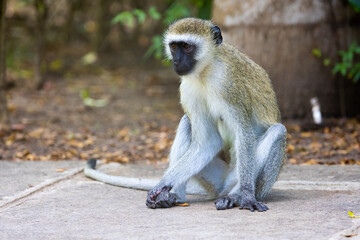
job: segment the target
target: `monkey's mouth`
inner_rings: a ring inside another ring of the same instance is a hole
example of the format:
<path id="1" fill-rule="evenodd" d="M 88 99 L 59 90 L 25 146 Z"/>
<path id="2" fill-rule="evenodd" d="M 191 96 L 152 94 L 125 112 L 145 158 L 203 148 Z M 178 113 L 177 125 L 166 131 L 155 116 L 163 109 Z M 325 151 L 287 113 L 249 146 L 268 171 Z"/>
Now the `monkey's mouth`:
<path id="1" fill-rule="evenodd" d="M 192 71 L 180 69 L 174 69 L 176 73 L 180 76 L 183 76 L 188 74 Z"/>
<path id="2" fill-rule="evenodd" d="M 194 63 L 192 66 L 186 65 L 179 66 L 173 65 L 173 68 L 176 73 L 180 76 L 182 76 L 190 74 L 194 68 Z"/>

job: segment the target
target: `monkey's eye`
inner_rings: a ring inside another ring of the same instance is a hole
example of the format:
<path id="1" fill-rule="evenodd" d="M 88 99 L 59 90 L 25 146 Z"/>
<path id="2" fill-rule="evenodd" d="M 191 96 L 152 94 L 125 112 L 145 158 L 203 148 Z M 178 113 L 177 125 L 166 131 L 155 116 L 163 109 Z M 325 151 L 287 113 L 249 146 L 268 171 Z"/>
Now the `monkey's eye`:
<path id="1" fill-rule="evenodd" d="M 175 52 L 177 49 L 177 45 L 174 43 L 170 43 L 170 48 L 172 52 Z"/>
<path id="2" fill-rule="evenodd" d="M 192 45 L 187 43 L 185 43 L 184 42 L 183 47 L 185 50 L 185 51 L 189 52 L 192 51 Z"/>

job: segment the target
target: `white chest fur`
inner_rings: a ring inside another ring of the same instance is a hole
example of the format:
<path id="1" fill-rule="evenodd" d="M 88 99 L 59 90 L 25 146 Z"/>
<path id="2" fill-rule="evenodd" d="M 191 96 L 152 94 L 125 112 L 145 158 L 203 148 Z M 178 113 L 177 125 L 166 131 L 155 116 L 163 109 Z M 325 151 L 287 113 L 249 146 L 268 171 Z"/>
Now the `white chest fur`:
<path id="1" fill-rule="evenodd" d="M 194 76 L 190 75 L 182 78 L 182 82 L 180 88 L 181 99 L 181 103 L 186 112 L 187 112 L 191 115 L 196 114 L 205 114 L 211 119 L 216 121 L 222 116 L 223 103 L 220 96 L 220 91 L 218 82 L 215 81 L 203 82 Z"/>
<path id="2" fill-rule="evenodd" d="M 222 79 L 218 74 L 214 74 L 212 78 L 210 77 L 205 81 L 196 77 L 196 75 L 190 75 L 182 77 L 182 81 L 180 87 L 181 103 L 186 113 L 189 114 L 190 119 L 194 116 L 200 117 L 202 121 L 209 121 L 216 125 L 221 136 L 225 144 L 228 142 L 233 142 L 234 137 L 233 132 L 233 128 L 231 131 L 228 126 L 233 122 L 226 103 L 222 97 Z"/>

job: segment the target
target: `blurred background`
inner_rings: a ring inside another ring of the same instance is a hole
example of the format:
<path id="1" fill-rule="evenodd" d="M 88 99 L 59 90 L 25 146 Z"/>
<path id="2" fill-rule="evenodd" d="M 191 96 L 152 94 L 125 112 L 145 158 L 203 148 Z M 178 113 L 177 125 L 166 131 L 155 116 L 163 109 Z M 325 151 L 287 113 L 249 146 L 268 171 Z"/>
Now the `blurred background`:
<path id="1" fill-rule="evenodd" d="M 360 164 L 360 0 L 265 0 L 261 1 L 245 0 L 187 0 L 183 1 L 106 0 L 87 1 L 83 0 L 1 0 L 0 81 L 0 160 L 57 160 L 98 158 L 103 160 L 120 162 L 141 161 L 152 163 L 167 161 L 167 155 L 172 142 L 177 124 L 183 113 L 178 103 L 178 91 L 179 79 L 173 72 L 169 61 L 163 59 L 162 34 L 169 24 L 177 19 L 185 17 L 196 17 L 213 20 L 222 30 L 224 41 L 234 45 L 260 65 L 269 73 L 276 93 L 283 120 L 289 132 L 287 150 L 290 164 Z"/>

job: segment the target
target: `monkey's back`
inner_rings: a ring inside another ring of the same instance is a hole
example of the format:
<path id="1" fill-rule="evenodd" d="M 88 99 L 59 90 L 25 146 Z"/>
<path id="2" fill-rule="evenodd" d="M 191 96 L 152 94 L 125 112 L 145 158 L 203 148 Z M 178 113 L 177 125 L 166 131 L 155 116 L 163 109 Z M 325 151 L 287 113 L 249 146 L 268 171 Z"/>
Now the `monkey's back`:
<path id="1" fill-rule="evenodd" d="M 275 94 L 269 77 L 265 70 L 244 54 L 237 50 L 234 46 L 224 43 L 217 47 L 217 53 L 215 56 L 221 61 L 225 63 L 224 65 L 229 67 L 225 70 L 224 83 L 224 98 L 232 105 L 241 111 L 249 115 L 250 118 L 255 117 L 257 121 L 267 125 L 269 125 L 280 122 L 280 115 Z M 246 108 L 246 106 L 250 106 L 251 108 Z"/>

